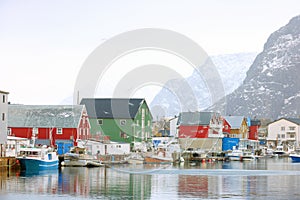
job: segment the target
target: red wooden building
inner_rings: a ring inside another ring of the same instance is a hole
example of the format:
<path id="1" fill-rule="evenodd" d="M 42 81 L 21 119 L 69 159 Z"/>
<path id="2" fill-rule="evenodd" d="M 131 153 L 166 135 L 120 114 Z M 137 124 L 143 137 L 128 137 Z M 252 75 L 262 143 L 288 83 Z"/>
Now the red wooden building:
<path id="1" fill-rule="evenodd" d="M 223 123 L 223 122 L 222 118 L 219 113 L 213 112 L 184 112 L 179 115 L 178 123 L 179 135 L 178 133 L 179 138 L 212 138 L 223 137 L 222 131 Z"/>
<path id="2" fill-rule="evenodd" d="M 70 146 L 77 145 L 77 141 L 80 139 L 84 140 L 90 138 L 90 125 L 86 110 L 84 105 L 8 105 L 8 135 L 25 138 L 31 139 L 35 138 L 35 144 L 39 145 L 56 146 L 61 143 L 65 143 L 70 144 Z"/>
<path id="3" fill-rule="evenodd" d="M 250 121 L 249 131 L 249 135 L 248 139 L 251 140 L 258 140 L 258 129 L 259 129 L 261 124 L 260 120 L 254 119 Z"/>

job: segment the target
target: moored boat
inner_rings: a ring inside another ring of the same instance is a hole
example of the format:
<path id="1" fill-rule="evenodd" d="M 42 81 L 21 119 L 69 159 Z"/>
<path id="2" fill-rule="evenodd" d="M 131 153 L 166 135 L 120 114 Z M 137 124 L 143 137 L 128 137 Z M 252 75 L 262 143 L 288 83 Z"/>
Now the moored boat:
<path id="1" fill-rule="evenodd" d="M 148 152 L 145 157 L 145 163 L 159 163 L 163 164 L 168 163 L 172 163 L 180 160 L 180 157 L 177 158 L 177 155 L 179 155 L 181 151 L 179 144 L 175 141 L 170 141 L 170 142 L 166 144 L 160 143 L 157 148 L 157 149 L 154 153 L 150 153 Z"/>
<path id="2" fill-rule="evenodd" d="M 289 156 L 292 160 L 294 162 L 300 162 L 300 154 L 295 153 L 291 153 Z"/>
<path id="3" fill-rule="evenodd" d="M 300 162 L 300 150 L 298 147 L 296 150 L 292 152 L 289 156 L 292 160 L 294 162 Z"/>
<path id="4" fill-rule="evenodd" d="M 273 152 L 274 155 L 279 157 L 288 156 L 288 153 L 285 151 L 284 150 L 283 146 L 277 146 L 275 150 Z"/>
<path id="5" fill-rule="evenodd" d="M 85 167 L 90 166 L 88 167 L 100 165 L 101 163 L 95 159 L 94 160 L 93 156 L 87 154 L 86 152 L 86 148 L 82 147 L 76 147 L 78 146 L 71 148 L 70 152 L 66 153 L 64 156 L 64 160 L 61 164 L 62 166 L 67 167 Z"/>
<path id="6" fill-rule="evenodd" d="M 243 151 L 239 149 L 233 148 L 233 150 L 227 154 L 228 159 L 231 161 L 240 161 L 242 156 L 243 156 Z"/>
<path id="7" fill-rule="evenodd" d="M 242 154 L 241 159 L 243 161 L 252 161 L 256 159 L 257 159 L 253 154 L 251 151 L 245 150 L 243 152 L 243 156 Z"/>
<path id="8" fill-rule="evenodd" d="M 144 164 L 145 160 L 145 158 L 139 153 L 133 153 L 131 154 L 124 160 L 128 161 L 129 164 Z"/>
<path id="9" fill-rule="evenodd" d="M 37 148 L 33 147 L 31 148 L 21 148 L 20 152 L 16 158 L 20 164 L 21 170 L 32 171 L 44 170 L 51 169 L 58 169 L 59 164 L 58 157 L 57 153 L 55 152 L 50 148 L 45 147 Z"/>

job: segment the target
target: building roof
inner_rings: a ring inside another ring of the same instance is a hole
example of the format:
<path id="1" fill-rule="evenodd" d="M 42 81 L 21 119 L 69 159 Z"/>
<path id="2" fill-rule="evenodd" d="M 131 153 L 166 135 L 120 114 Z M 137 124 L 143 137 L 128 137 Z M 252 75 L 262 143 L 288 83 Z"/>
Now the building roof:
<path id="1" fill-rule="evenodd" d="M 300 118 L 286 118 L 286 120 L 290 121 L 298 125 L 300 125 Z"/>
<path id="2" fill-rule="evenodd" d="M 177 124 L 184 125 L 209 125 L 210 123 L 210 121 L 214 114 L 215 115 L 219 115 L 219 113 L 211 112 L 183 112 L 179 114 L 179 118 Z"/>
<path id="3" fill-rule="evenodd" d="M 28 127 L 47 128 L 51 127 L 66 128 L 78 128 L 80 120 L 84 109 L 84 105 L 8 105 L 8 127 Z"/>
<path id="4" fill-rule="evenodd" d="M 140 107 L 143 103 L 146 100 L 142 99 L 136 99 L 130 98 L 132 99 L 114 98 L 83 98 L 80 104 L 85 105 L 89 116 L 89 118 L 106 119 L 134 119 Z"/>
<path id="5" fill-rule="evenodd" d="M 0 89 L 0 93 L 5 94 L 9 94 L 9 92 L 1 91 Z"/>
<path id="6" fill-rule="evenodd" d="M 271 122 L 266 125 L 268 125 L 272 124 L 281 120 L 285 120 L 289 121 L 298 125 L 300 125 L 300 118 L 287 118 L 283 117 L 281 118 L 280 118 Z"/>
<path id="7" fill-rule="evenodd" d="M 250 121 L 250 125 L 253 126 L 260 126 L 261 125 L 261 121 L 257 119 L 251 119 Z"/>
<path id="8" fill-rule="evenodd" d="M 227 121 L 230 126 L 231 129 L 239 129 L 241 126 L 244 119 L 244 116 L 224 116 L 223 118 Z"/>

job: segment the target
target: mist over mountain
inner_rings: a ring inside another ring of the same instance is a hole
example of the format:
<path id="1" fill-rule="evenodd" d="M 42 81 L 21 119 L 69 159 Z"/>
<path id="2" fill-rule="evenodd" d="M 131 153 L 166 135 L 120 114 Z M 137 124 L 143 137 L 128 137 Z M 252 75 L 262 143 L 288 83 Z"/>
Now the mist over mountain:
<path id="1" fill-rule="evenodd" d="M 184 79 L 170 80 L 155 97 L 150 104 L 151 110 L 154 117 L 157 118 L 164 116 L 171 116 L 178 115 L 179 112 L 188 110 L 192 111 L 204 109 L 212 105 L 213 101 L 211 98 L 210 92 L 203 77 L 202 77 L 200 73 L 195 70 L 192 75 Z M 221 83 L 215 83 L 223 85 L 225 94 L 229 94 L 239 87 L 246 77 L 246 73 L 258 53 L 251 53 L 224 54 L 224 55 L 211 56 L 205 64 L 205 68 L 215 67 L 219 73 L 221 79 Z M 174 91 L 171 91 L 167 88 L 173 88 Z M 175 90 L 176 96 L 174 93 Z"/>
<path id="2" fill-rule="evenodd" d="M 250 116 L 251 117 L 276 119 L 280 117 L 300 117 L 300 80 L 299 76 L 300 72 L 300 15 L 291 19 L 288 24 L 271 34 L 265 44 L 262 52 L 258 55 L 249 69 L 246 77 L 242 84 L 232 93 L 226 97 L 226 101 L 216 103 L 216 104 L 209 109 L 213 110 L 222 110 L 226 114 Z"/>

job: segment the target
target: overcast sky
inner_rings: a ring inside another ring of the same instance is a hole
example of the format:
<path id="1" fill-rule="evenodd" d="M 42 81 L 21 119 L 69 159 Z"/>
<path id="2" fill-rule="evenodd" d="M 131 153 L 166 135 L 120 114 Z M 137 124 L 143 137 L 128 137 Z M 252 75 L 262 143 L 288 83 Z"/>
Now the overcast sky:
<path id="1" fill-rule="evenodd" d="M 106 1 L 51 0 L 47 1 L 33 0 L 20 1 L 8 0 L 0 0 L 0 65 L 1 69 L 0 82 L 0 90 L 11 92 L 9 98 L 12 103 L 33 104 L 59 104 L 72 95 L 76 78 L 81 66 L 90 53 L 99 45 L 110 38 L 121 33 L 141 28 L 160 28 L 172 30 L 185 35 L 196 42 L 210 55 L 245 52 L 260 52 L 269 35 L 276 30 L 288 23 L 291 18 L 300 14 L 300 0 L 256 0 L 242 1 L 238 0 L 180 1 L 171 0 L 167 1 L 156 0 L 147 1 L 135 0 L 137 1 L 124 0 L 116 1 L 112 0 Z"/>

